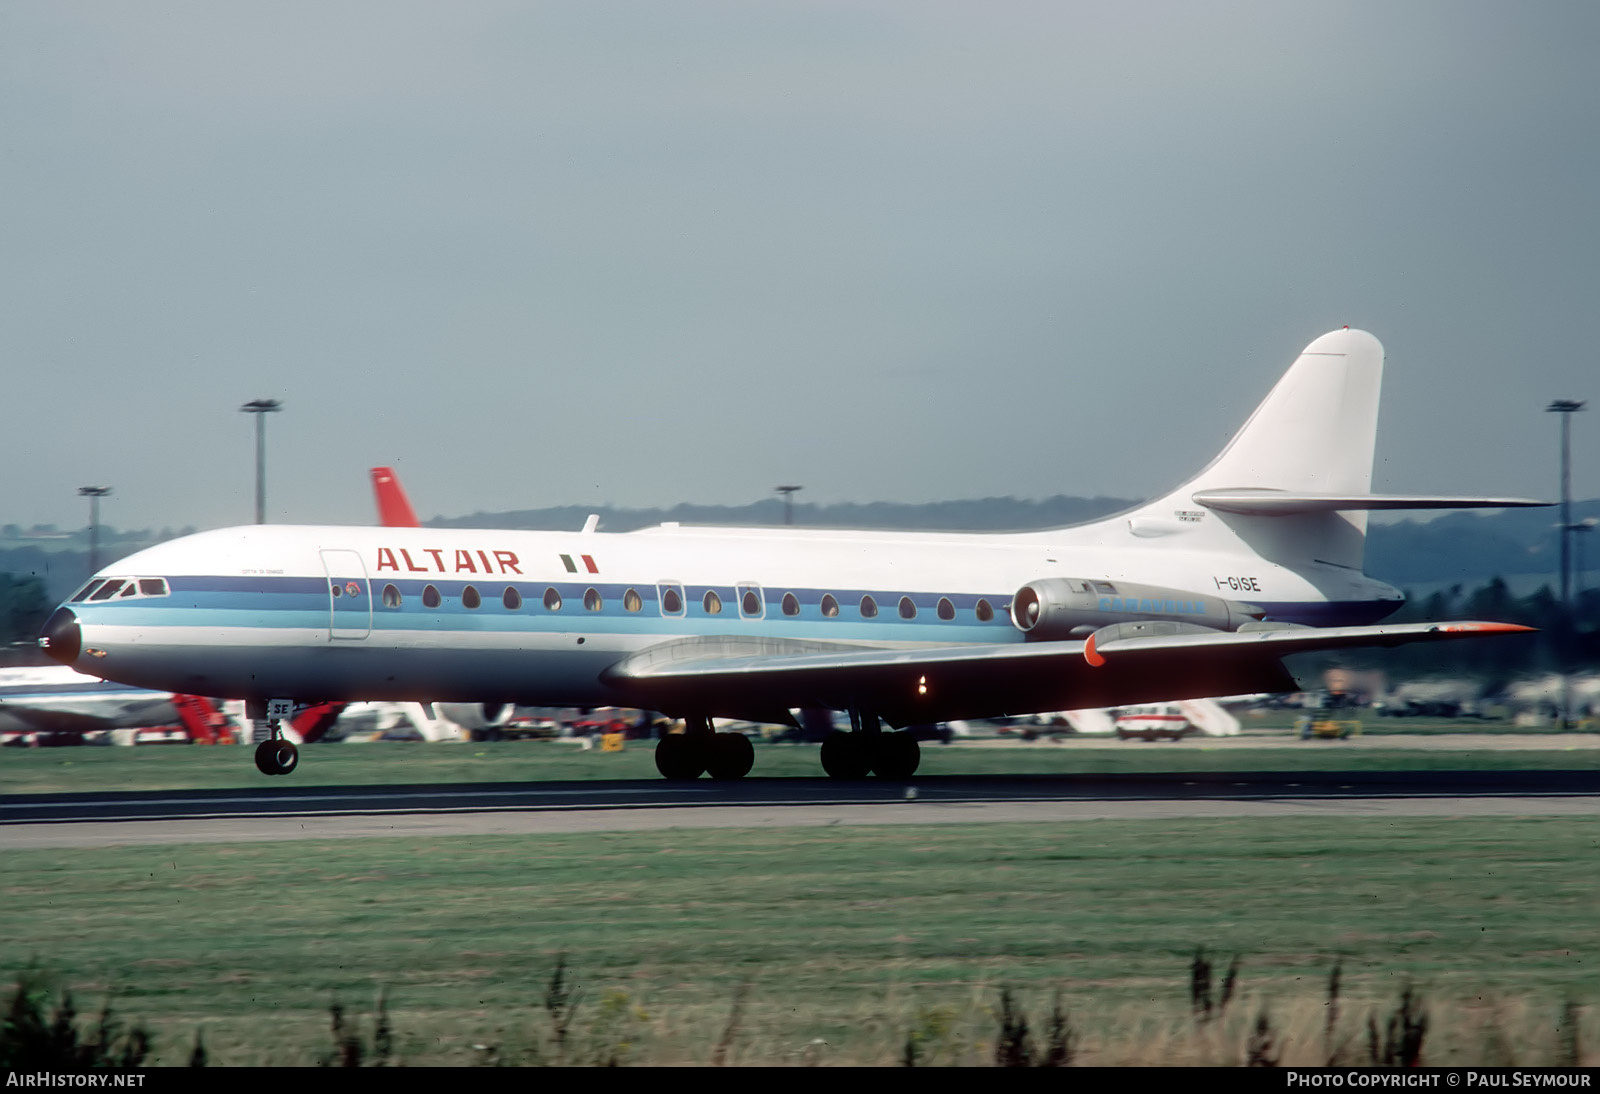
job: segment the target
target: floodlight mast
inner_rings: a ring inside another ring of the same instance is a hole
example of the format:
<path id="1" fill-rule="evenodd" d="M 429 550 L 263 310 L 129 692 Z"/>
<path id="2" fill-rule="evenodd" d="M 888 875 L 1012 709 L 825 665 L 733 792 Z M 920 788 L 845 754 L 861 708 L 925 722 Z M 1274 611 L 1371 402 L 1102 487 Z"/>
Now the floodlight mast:
<path id="1" fill-rule="evenodd" d="M 799 485 L 781 485 L 774 488 L 776 492 L 782 493 L 784 501 L 785 525 L 789 526 L 793 524 L 792 499 L 793 493 L 803 488 Z"/>
<path id="2" fill-rule="evenodd" d="M 99 508 L 99 499 L 112 493 L 112 488 L 107 486 L 83 486 L 78 489 L 77 494 L 90 498 L 90 537 L 89 570 L 91 576 L 98 572 Z"/>
<path id="3" fill-rule="evenodd" d="M 256 424 L 256 472 L 255 523 L 264 525 L 265 467 L 264 414 L 281 411 L 282 405 L 279 400 L 269 399 L 256 399 L 241 406 L 240 411 L 255 415 Z"/>
<path id="4" fill-rule="evenodd" d="M 1555 399 L 1546 407 L 1545 411 L 1560 414 L 1560 486 L 1561 490 L 1559 536 L 1560 593 L 1563 612 L 1565 617 L 1564 636 L 1570 638 L 1572 620 L 1571 591 L 1571 535 L 1575 530 L 1571 520 L 1570 505 L 1570 422 L 1572 414 L 1583 410 L 1586 404 L 1585 400 Z M 1565 656 L 1563 651 L 1561 668 L 1562 682 L 1561 711 L 1561 728 L 1569 728 L 1571 724 L 1570 685 Z"/>

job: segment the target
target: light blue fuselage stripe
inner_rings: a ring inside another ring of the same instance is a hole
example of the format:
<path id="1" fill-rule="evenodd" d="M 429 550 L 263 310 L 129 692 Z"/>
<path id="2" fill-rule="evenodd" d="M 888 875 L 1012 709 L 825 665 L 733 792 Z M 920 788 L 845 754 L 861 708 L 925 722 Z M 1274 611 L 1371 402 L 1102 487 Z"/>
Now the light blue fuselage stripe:
<path id="1" fill-rule="evenodd" d="M 662 615 L 657 585 L 570 581 L 513 583 L 389 577 L 360 590 L 357 601 L 331 598 L 325 577 L 171 577 L 169 595 L 73 605 L 83 621 L 136 627 L 193 626 L 323 629 L 328 626 L 331 606 L 339 610 L 341 626 L 365 625 L 369 605 L 374 633 L 413 633 L 479 631 L 503 633 L 720 634 L 745 631 L 784 637 L 874 642 L 1007 643 L 1025 640 L 1008 618 L 1010 595 L 876 590 L 764 589 L 763 615 L 745 617 L 740 610 L 741 587 L 730 585 L 661 586 L 681 590 L 684 611 Z M 1390 601 L 1263 604 L 1269 619 L 1324 626 L 1367 624 L 1381 619 L 1397 606 Z M 521 607 L 510 611 L 501 601 L 508 584 L 521 594 Z M 464 607 L 461 594 L 471 584 L 483 599 L 476 610 Z M 431 584 L 443 598 L 437 609 L 422 605 L 423 590 Z M 712 590 L 723 602 L 720 614 L 706 613 L 702 598 Z M 876 618 L 862 618 L 859 602 L 870 594 L 879 608 Z M 780 613 L 785 592 L 794 594 L 800 611 L 791 617 Z M 823 617 L 820 602 L 831 594 L 840 606 L 838 616 Z M 943 597 L 957 610 L 953 620 L 939 620 L 936 608 Z M 584 610 L 584 597 L 591 588 L 603 599 L 600 611 Z M 383 604 L 384 586 L 392 584 L 401 596 L 398 608 Z M 546 610 L 542 599 L 554 587 L 563 604 L 559 611 Z M 909 596 L 918 613 L 910 620 L 899 615 L 900 598 Z M 989 622 L 980 622 L 974 613 L 981 598 L 995 613 Z M 639 611 L 626 611 L 625 598 L 630 589 L 640 597 Z"/>

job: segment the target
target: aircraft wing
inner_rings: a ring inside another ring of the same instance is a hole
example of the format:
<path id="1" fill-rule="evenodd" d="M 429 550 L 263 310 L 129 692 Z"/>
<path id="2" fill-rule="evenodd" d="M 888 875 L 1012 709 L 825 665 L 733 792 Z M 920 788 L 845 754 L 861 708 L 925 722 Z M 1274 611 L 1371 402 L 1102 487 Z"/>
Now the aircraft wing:
<path id="1" fill-rule="evenodd" d="M 726 636 L 680 639 L 644 649 L 607 669 L 602 676 L 634 706 L 671 712 L 689 710 L 769 722 L 789 722 L 791 708 L 872 709 L 893 726 L 1086 707 L 1119 706 L 1221 695 L 1298 690 L 1280 659 L 1291 654 L 1365 646 L 1384 646 L 1531 630 L 1505 623 L 1451 622 L 1348 627 L 1162 633 L 1160 625 L 1127 624 L 1105 628 L 1085 640 L 939 647 L 887 648 L 769 638 Z"/>

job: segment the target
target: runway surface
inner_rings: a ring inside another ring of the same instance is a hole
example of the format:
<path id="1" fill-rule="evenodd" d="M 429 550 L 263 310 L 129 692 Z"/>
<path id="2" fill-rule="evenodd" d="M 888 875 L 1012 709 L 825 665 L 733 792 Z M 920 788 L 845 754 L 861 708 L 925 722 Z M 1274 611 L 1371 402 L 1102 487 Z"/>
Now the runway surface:
<path id="1" fill-rule="evenodd" d="M 0 849 L 385 836 L 440 836 L 745 827 L 964 823 L 1006 821 L 1049 822 L 1111 818 L 1165 819 L 1297 815 L 1408 817 L 1448 815 L 1545 815 L 1600 816 L 1600 771 L 1551 771 L 1343 772 L 1271 772 L 1102 776 L 933 777 L 902 782 L 753 778 L 730 783 L 649 781 L 366 787 L 265 787 L 247 790 L 36 795 L 0 802 Z"/>

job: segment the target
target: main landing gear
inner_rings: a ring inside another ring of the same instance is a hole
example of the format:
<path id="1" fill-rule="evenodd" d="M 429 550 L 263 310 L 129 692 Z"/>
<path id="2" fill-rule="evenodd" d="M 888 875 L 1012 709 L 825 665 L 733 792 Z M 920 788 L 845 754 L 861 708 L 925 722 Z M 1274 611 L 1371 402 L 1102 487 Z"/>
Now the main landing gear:
<path id="1" fill-rule="evenodd" d="M 861 779 L 872 773 L 883 779 L 906 779 L 915 772 L 920 762 L 920 744 L 907 732 L 883 732 L 876 714 L 851 710 L 852 732 L 834 731 L 828 734 L 821 745 L 821 763 L 828 777 L 839 779 Z"/>
<path id="2" fill-rule="evenodd" d="M 268 704 L 250 700 L 246 712 L 252 727 L 252 738 L 266 737 L 258 742 L 253 758 L 258 770 L 267 775 L 286 775 L 294 771 L 298 763 L 298 751 L 295 745 L 282 736 L 280 712 L 269 709 Z"/>
<path id="3" fill-rule="evenodd" d="M 908 779 L 920 764 L 920 744 L 909 732 L 884 732 L 876 714 L 851 711 L 852 732 L 830 732 L 821 745 L 821 763 L 827 775 L 837 779 L 861 779 L 871 775 L 890 780 Z M 733 780 L 745 777 L 753 766 L 754 750 L 749 739 L 740 733 L 715 733 L 708 717 L 695 715 L 685 719 L 685 732 L 661 737 L 654 752 L 659 773 L 671 781 L 690 781 L 705 773 L 715 780 Z"/>
<path id="4" fill-rule="evenodd" d="M 709 717 L 693 716 L 685 719 L 684 733 L 664 735 L 657 743 L 655 758 L 658 771 L 667 779 L 678 781 L 694 780 L 704 773 L 716 780 L 732 780 L 742 778 L 751 770 L 754 760 L 754 749 L 748 737 L 739 733 L 715 733 Z"/>

